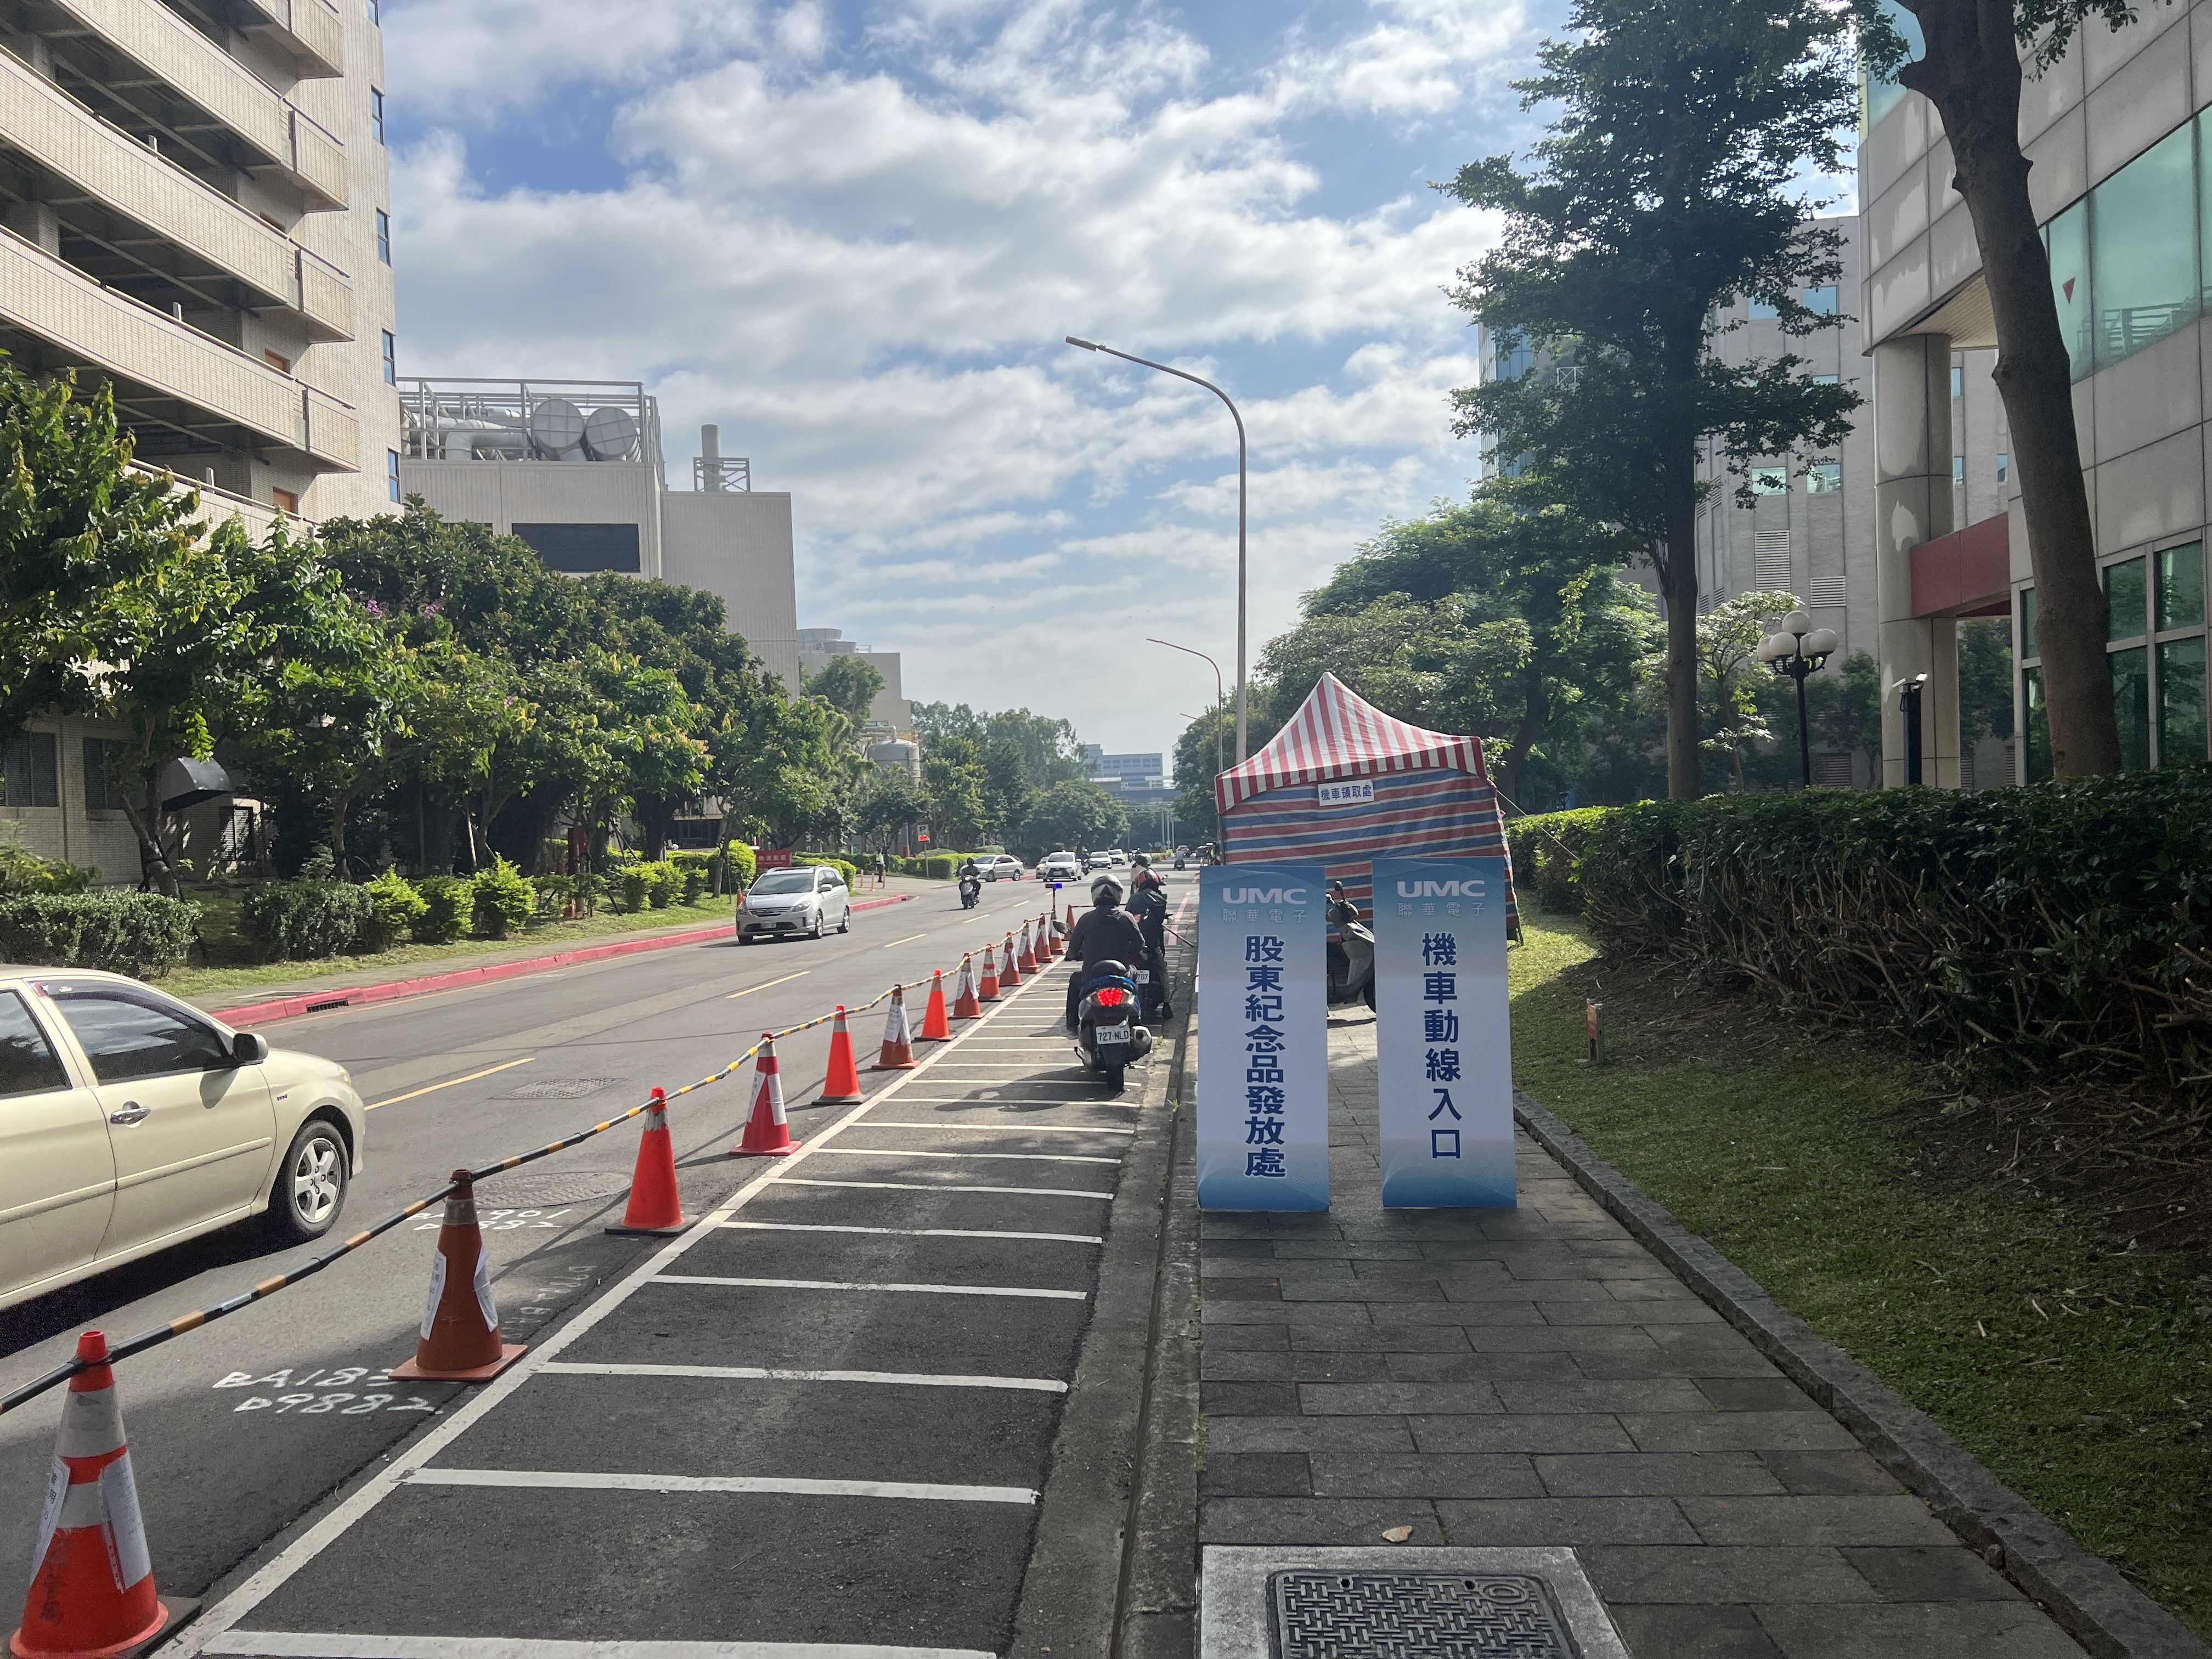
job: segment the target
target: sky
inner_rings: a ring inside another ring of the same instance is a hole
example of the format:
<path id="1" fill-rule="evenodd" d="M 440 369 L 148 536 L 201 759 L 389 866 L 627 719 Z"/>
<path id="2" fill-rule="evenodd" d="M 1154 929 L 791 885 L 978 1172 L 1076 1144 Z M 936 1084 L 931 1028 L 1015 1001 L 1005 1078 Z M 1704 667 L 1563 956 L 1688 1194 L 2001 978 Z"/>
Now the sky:
<path id="1" fill-rule="evenodd" d="M 749 456 L 755 488 L 793 494 L 799 625 L 836 627 L 868 648 L 900 651 L 907 696 L 1060 715 L 1110 751 L 1163 750 L 1215 693 L 1206 665 L 1145 641 L 1158 635 L 1212 654 L 1234 688 L 1237 457 L 1229 413 L 1200 388 L 1063 344 L 1073 333 L 1205 375 L 1236 398 L 1249 433 L 1250 653 L 1296 620 L 1297 600 L 1383 523 L 1464 494 L 1478 466 L 1473 442 L 1451 436 L 1448 392 L 1474 380 L 1474 331 L 1441 290 L 1495 240 L 1497 225 L 1429 187 L 1479 156 L 1525 147 L 1534 131 L 1510 86 L 1559 12 L 1554 0 L 386 0 L 402 373 L 641 379 L 659 399 L 670 482 L 687 489 L 701 422 L 720 422 L 724 453 Z"/>

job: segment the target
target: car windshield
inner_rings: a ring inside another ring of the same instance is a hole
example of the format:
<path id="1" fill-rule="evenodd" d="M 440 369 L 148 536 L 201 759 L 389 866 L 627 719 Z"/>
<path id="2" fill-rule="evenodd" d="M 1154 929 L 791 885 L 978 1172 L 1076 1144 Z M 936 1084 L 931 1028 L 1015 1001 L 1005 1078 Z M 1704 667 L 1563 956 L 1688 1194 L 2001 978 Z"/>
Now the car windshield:
<path id="1" fill-rule="evenodd" d="M 784 895 L 811 892 L 815 887 L 815 872 L 809 869 L 772 872 L 760 877 L 750 890 L 751 894 L 760 896 Z"/>

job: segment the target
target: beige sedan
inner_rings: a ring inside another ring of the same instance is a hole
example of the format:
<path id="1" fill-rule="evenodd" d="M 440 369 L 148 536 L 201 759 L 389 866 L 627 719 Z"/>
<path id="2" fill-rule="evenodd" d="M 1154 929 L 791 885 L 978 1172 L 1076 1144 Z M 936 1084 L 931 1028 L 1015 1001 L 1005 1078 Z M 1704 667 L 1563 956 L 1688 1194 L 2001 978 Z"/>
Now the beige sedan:
<path id="1" fill-rule="evenodd" d="M 365 1109 L 347 1072 L 333 1061 L 270 1046 L 131 978 L 86 970 L 0 966 L 0 1309 L 258 1214 L 274 1243 L 301 1243 L 323 1236 L 336 1222 L 351 1174 L 360 1167 Z"/>

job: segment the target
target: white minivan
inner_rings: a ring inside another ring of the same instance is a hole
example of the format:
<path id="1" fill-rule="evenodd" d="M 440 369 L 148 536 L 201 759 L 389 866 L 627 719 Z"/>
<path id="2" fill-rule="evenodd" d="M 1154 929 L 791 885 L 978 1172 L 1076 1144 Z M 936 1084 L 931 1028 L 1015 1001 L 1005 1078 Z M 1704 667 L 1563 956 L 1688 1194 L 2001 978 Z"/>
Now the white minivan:
<path id="1" fill-rule="evenodd" d="M 849 933 L 851 908 L 849 891 L 836 870 L 825 866 L 801 866 L 763 872 L 737 902 L 736 936 L 742 945 L 763 938 L 803 936 L 818 939 L 832 927 L 838 933 Z"/>

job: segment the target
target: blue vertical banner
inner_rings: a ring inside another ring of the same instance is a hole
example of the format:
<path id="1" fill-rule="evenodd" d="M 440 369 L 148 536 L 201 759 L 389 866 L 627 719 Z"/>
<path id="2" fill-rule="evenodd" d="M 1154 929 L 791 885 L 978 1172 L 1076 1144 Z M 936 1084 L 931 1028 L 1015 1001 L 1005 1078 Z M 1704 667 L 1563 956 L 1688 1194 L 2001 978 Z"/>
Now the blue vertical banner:
<path id="1" fill-rule="evenodd" d="M 1389 1207 L 1513 1206 L 1516 1202 L 1506 958 L 1506 866 L 1502 857 L 1379 859 L 1374 860 L 1374 930 L 1376 939 L 1377 1035 L 1382 1204 Z"/>
<path id="2" fill-rule="evenodd" d="M 1316 1211 L 1328 1208 L 1327 979 L 1324 869 L 1319 864 L 1251 863 L 1201 869 L 1198 988 L 1202 1017 L 1197 1102 L 1198 1203 L 1208 1210 Z"/>

